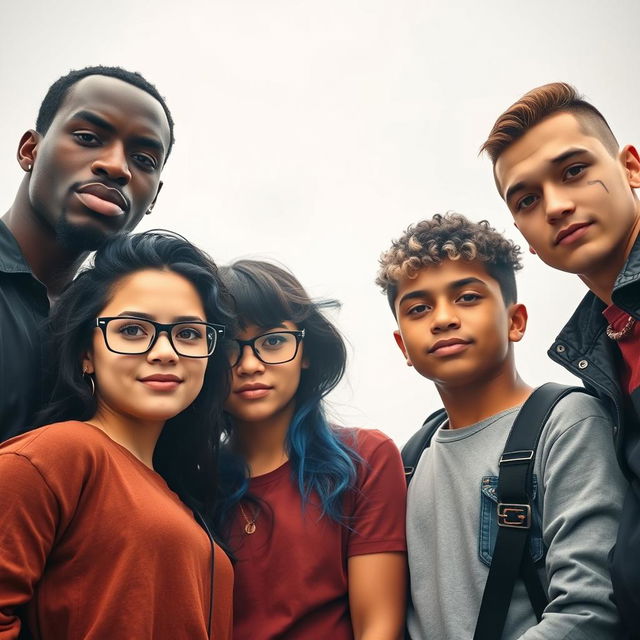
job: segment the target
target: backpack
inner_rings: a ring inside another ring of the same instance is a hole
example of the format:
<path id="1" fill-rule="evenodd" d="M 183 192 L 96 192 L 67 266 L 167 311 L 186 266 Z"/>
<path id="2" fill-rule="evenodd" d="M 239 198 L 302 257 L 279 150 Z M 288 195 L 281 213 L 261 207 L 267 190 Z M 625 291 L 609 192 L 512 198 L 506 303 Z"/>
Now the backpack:
<path id="1" fill-rule="evenodd" d="M 586 392 L 583 388 L 547 383 L 536 389 L 525 402 L 518 413 L 508 436 L 504 450 L 500 458 L 497 491 L 498 500 L 497 517 L 499 527 L 473 640 L 497 640 L 501 639 L 516 579 L 520 576 L 525 584 L 532 607 L 539 623 L 548 601 L 546 593 L 541 583 L 533 560 L 527 549 L 532 518 L 533 472 L 536 450 L 541 433 L 553 409 L 561 398 L 573 391 Z M 434 434 L 446 419 L 445 409 L 439 409 L 427 418 L 419 431 L 414 434 L 402 449 L 402 457 L 408 486 L 422 454 L 429 445 Z"/>

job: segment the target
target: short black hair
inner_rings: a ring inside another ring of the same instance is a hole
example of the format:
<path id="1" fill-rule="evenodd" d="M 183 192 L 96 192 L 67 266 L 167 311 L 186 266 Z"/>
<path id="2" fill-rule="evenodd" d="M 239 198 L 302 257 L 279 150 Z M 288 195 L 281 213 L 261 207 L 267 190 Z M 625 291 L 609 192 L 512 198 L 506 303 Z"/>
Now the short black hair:
<path id="1" fill-rule="evenodd" d="M 129 71 L 117 66 L 109 66 L 97 65 L 71 71 L 54 82 L 49 88 L 39 108 L 36 123 L 36 131 L 43 135 L 47 132 L 54 118 L 65 98 L 69 89 L 77 82 L 89 76 L 100 75 L 119 79 L 145 91 L 160 103 L 168 120 L 170 135 L 169 147 L 166 153 L 168 157 L 174 143 L 174 122 L 170 111 L 164 99 L 160 94 L 155 86 L 146 80 L 140 73 Z"/>

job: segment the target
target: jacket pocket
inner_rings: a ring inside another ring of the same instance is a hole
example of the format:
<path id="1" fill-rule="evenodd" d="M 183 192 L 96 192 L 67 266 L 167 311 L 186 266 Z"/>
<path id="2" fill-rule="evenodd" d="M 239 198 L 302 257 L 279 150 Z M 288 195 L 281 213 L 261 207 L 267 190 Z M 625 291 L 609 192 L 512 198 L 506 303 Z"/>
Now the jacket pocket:
<path id="1" fill-rule="evenodd" d="M 498 476 L 484 476 L 481 482 L 481 497 L 479 531 L 479 557 L 485 565 L 490 566 L 498 530 L 497 513 L 498 499 L 496 493 L 498 481 Z M 541 529 L 541 521 L 536 502 L 537 492 L 537 479 L 534 474 L 533 483 L 532 525 L 529 536 L 529 550 L 535 563 L 544 556 L 544 548 Z"/>

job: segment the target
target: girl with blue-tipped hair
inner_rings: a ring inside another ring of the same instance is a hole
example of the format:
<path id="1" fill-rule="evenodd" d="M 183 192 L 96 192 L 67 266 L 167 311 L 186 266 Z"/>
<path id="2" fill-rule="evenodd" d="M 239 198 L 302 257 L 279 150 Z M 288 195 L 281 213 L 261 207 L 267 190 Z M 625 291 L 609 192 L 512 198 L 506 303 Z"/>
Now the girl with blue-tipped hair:
<path id="1" fill-rule="evenodd" d="M 225 347 L 232 368 L 230 391 L 225 404 L 229 422 L 221 455 L 221 475 L 216 527 L 226 533 L 226 541 L 235 558 L 234 639 L 279 638 L 329 638 L 333 640 L 397 640 L 402 634 L 405 605 L 406 564 L 404 526 L 405 483 L 400 455 L 391 440 L 378 431 L 337 427 L 327 422 L 323 405 L 325 396 L 338 384 L 345 370 L 346 349 L 337 329 L 321 314 L 321 305 L 312 301 L 296 278 L 282 268 L 266 262 L 242 260 L 220 270 L 221 278 L 236 300 L 240 332 Z"/>

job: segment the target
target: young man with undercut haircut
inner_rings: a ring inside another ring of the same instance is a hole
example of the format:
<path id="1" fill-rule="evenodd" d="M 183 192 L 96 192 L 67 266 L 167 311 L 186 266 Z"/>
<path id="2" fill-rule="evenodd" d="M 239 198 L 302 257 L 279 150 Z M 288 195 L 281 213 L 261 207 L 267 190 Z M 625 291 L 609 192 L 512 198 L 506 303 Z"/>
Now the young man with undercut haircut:
<path id="1" fill-rule="evenodd" d="M 43 401 L 42 373 L 44 368 L 41 328 L 48 315 L 49 305 L 71 280 L 88 253 L 113 234 L 131 231 L 146 213 L 151 212 L 161 187 L 160 175 L 173 143 L 173 121 L 167 105 L 155 87 L 140 75 L 117 67 L 96 66 L 73 71 L 58 79 L 49 89 L 40 107 L 35 128 L 23 134 L 18 145 L 17 160 L 25 174 L 12 204 L 0 223 L 0 441 L 32 426 L 31 420 Z"/>
<path id="2" fill-rule="evenodd" d="M 615 439 L 619 461 L 631 484 L 626 497 L 611 567 L 614 595 L 629 637 L 640 639 L 640 322 L 640 202 L 634 190 L 640 186 L 640 155 L 631 144 L 621 148 L 602 114 L 566 83 L 553 83 L 533 89 L 500 115 L 483 147 L 493 162 L 496 185 L 531 250 L 551 267 L 577 275 L 590 290 L 550 349 L 549 356 L 580 378 L 586 386 L 608 403 L 615 416 Z"/>
<path id="3" fill-rule="evenodd" d="M 580 391 L 562 394 L 547 418 L 525 428 L 541 435 L 530 456 L 521 451 L 510 462 L 525 461 L 531 474 L 527 489 L 532 504 L 501 504 L 502 456 L 518 413 L 534 391 L 517 374 L 513 346 L 523 338 L 527 323 L 527 309 L 517 301 L 515 270 L 520 268 L 519 248 L 484 222 L 474 223 L 455 213 L 411 225 L 381 258 L 377 282 L 386 294 L 399 328 L 393 335 L 409 366 L 435 384 L 446 411 L 432 415 L 416 436 L 431 428 L 431 441 L 418 458 L 408 492 L 407 533 L 411 596 L 407 625 L 411 640 L 493 640 L 618 639 L 618 620 L 607 570 L 607 552 L 614 539 L 624 490 L 613 447 L 611 418 L 597 399 Z M 510 528 L 507 536 L 524 534 L 521 558 L 511 555 L 499 529 Z M 506 565 L 516 567 L 510 584 L 491 566 L 497 554 L 506 552 Z M 505 590 L 504 615 L 500 618 L 482 599 Z M 484 621 L 491 620 L 492 634 L 483 632 L 480 611 L 485 610 Z M 494 580 L 498 576 L 497 590 L 489 586 L 490 567 Z"/>

